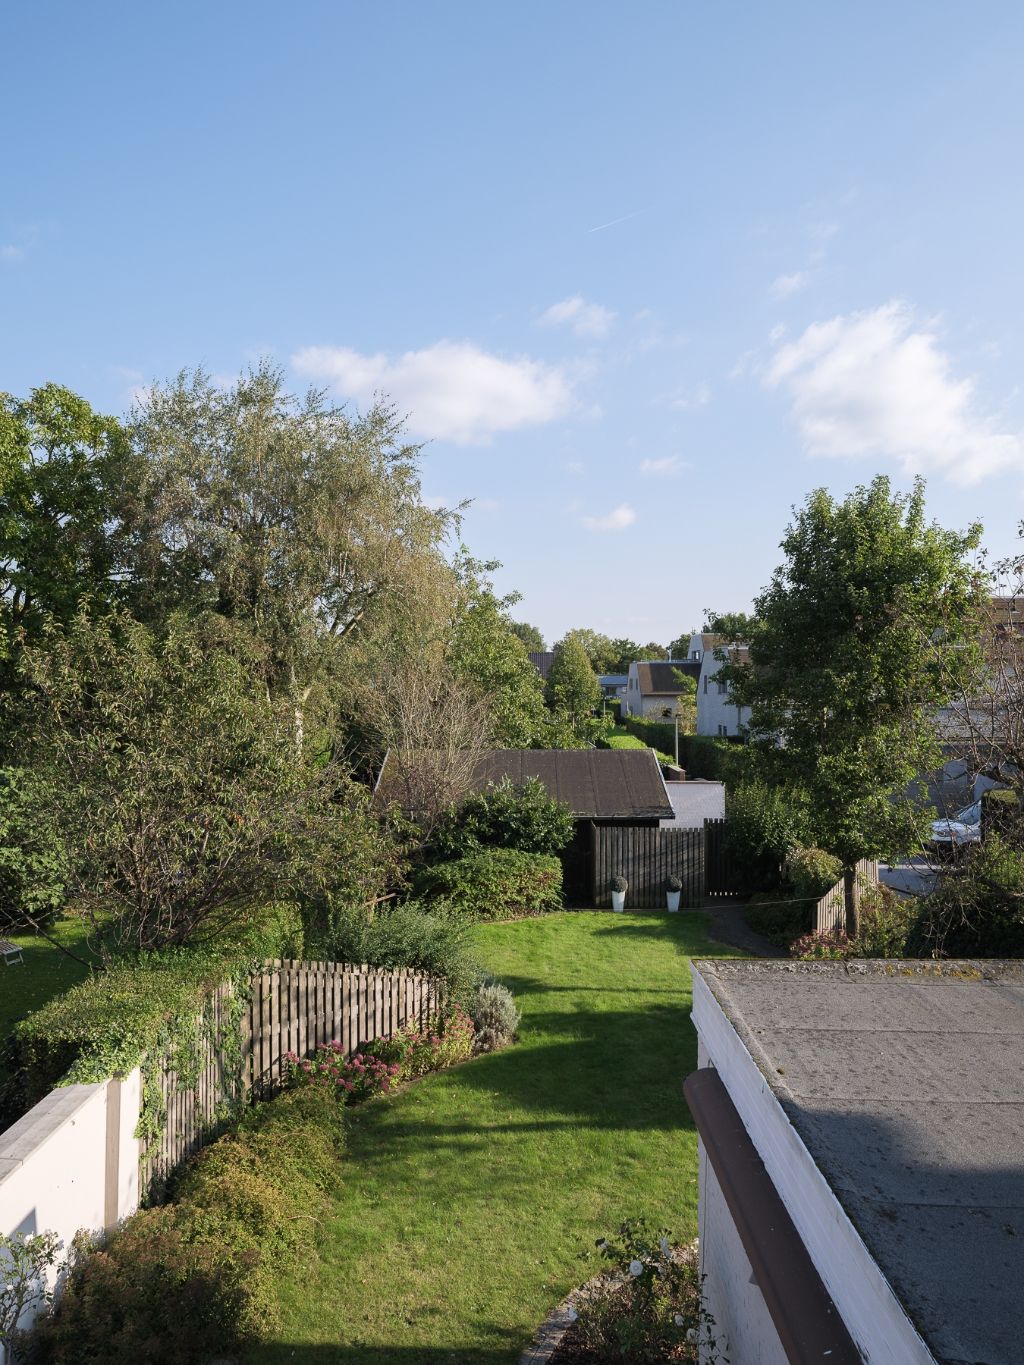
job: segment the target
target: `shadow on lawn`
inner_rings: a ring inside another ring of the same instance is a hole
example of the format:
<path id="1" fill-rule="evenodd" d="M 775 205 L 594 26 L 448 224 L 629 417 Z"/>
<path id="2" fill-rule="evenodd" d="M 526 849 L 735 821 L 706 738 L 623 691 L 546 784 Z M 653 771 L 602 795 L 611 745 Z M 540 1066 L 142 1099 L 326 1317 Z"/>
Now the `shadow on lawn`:
<path id="1" fill-rule="evenodd" d="M 523 1020 L 521 1043 L 447 1072 L 443 1083 L 450 1089 L 443 1122 L 424 1121 L 407 1103 L 375 1105 L 354 1117 L 349 1140 L 353 1155 L 370 1165 L 393 1156 L 405 1144 L 435 1153 L 462 1148 L 478 1139 L 516 1131 L 611 1130 L 624 1133 L 693 1131 L 692 1119 L 681 1093 L 682 1080 L 696 1067 L 696 1039 L 690 1024 L 688 1003 L 658 1004 L 639 1010 L 530 1011 Z M 532 982 L 507 979 L 513 990 L 528 996 Z M 481 1117 L 460 1123 L 460 1113 Z"/>

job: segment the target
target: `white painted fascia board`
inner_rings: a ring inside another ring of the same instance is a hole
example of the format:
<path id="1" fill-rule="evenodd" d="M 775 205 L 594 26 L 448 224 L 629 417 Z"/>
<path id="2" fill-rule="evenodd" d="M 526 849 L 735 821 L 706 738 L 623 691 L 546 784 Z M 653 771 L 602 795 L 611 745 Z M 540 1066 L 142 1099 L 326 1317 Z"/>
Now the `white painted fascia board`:
<path id="1" fill-rule="evenodd" d="M 694 966 L 692 1019 L 713 1066 L 717 1069 L 755 1147 L 825 1285 L 867 1365 L 936 1365 L 935 1358 L 903 1307 L 883 1273 L 783 1109 L 780 1102 L 706 981 Z"/>

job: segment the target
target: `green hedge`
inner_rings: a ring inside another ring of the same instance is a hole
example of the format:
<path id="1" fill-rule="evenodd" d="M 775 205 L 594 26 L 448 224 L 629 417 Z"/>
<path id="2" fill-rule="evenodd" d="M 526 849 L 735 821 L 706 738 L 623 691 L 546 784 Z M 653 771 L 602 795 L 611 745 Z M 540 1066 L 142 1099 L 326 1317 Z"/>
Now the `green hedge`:
<path id="1" fill-rule="evenodd" d="M 648 747 L 659 749 L 668 754 L 675 754 L 675 723 L 632 716 L 624 716 L 621 723 L 629 733 L 637 737 Z M 681 754 L 684 736 L 680 735 Z"/>
<path id="2" fill-rule="evenodd" d="M 325 1086 L 291 1091 L 248 1112 L 237 1128 L 207 1148 L 185 1169 L 172 1205 L 138 1212 L 102 1242 L 81 1247 L 55 1313 L 39 1321 L 17 1356 L 28 1365 L 58 1365 L 70 1361 L 101 1361 L 118 1365 L 145 1360 L 152 1365 L 180 1365 L 235 1358 L 250 1344 L 275 1337 L 282 1326 L 275 1285 L 281 1261 L 311 1254 L 318 1220 L 325 1216 L 326 1193 L 336 1187 L 344 1143 L 343 1108 Z"/>
<path id="3" fill-rule="evenodd" d="M 440 899 L 455 910 L 482 919 L 507 919 L 559 909 L 562 905 L 562 866 L 556 857 L 495 848 L 488 849 L 425 869 L 417 875 L 415 886 L 417 893 Z"/>
<path id="4" fill-rule="evenodd" d="M 652 747 L 633 734 L 617 734 L 611 733 L 603 736 L 596 741 L 595 747 L 603 749 L 622 750 L 638 750 Z M 655 756 L 660 763 L 671 764 L 675 760 L 667 754 L 654 749 Z"/>
<path id="5" fill-rule="evenodd" d="M 273 907 L 262 924 L 251 927 L 245 934 L 210 947 L 172 950 L 120 960 L 61 994 L 15 1026 L 14 1035 L 18 1069 L 26 1099 L 31 1105 L 56 1085 L 96 1081 L 134 1069 L 146 1056 L 173 1050 L 184 1074 L 189 1070 L 189 1056 L 203 1026 L 200 1017 L 212 989 L 227 981 L 236 981 L 238 1008 L 248 979 L 265 959 L 281 955 L 289 940 L 296 947 L 294 913 L 290 907 Z"/>

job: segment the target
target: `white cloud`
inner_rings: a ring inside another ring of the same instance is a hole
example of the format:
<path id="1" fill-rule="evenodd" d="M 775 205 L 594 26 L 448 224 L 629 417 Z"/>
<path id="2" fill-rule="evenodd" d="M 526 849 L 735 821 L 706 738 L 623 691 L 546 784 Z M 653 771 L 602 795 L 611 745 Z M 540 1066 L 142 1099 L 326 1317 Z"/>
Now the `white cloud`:
<path id="1" fill-rule="evenodd" d="M 8 262 L 13 262 L 21 259 L 24 255 L 23 249 L 13 244 L 4 244 L 0 246 L 0 260 Z"/>
<path id="2" fill-rule="evenodd" d="M 671 402 L 673 408 L 685 410 L 694 410 L 705 406 L 711 401 L 711 389 L 707 382 L 701 382 L 691 392 L 682 395 Z"/>
<path id="3" fill-rule="evenodd" d="M 442 340 L 427 348 L 393 357 L 383 354 L 365 355 L 346 347 L 315 346 L 302 349 L 292 357 L 292 365 L 301 375 L 330 384 L 339 394 L 365 403 L 381 392 L 409 414 L 410 429 L 420 437 L 446 439 L 460 445 L 485 444 L 497 433 L 547 423 L 568 413 L 574 405 L 571 384 L 562 370 L 524 356 L 507 360 L 469 343 Z"/>
<path id="4" fill-rule="evenodd" d="M 798 271 L 793 273 L 778 276 L 769 287 L 770 296 L 777 300 L 783 300 L 801 291 L 807 285 L 809 277 L 806 271 Z"/>
<path id="5" fill-rule="evenodd" d="M 569 461 L 566 466 L 567 472 L 575 476 L 579 476 L 585 474 L 585 464 L 581 461 Z"/>
<path id="6" fill-rule="evenodd" d="M 583 516 L 582 525 L 588 530 L 600 532 L 620 530 L 632 525 L 636 519 L 636 513 L 632 507 L 625 503 L 618 506 L 604 516 Z"/>
<path id="7" fill-rule="evenodd" d="M 691 466 L 679 456 L 670 456 L 659 458 L 645 458 L 640 465 L 640 473 L 648 476 L 673 477 L 678 475 Z"/>
<path id="8" fill-rule="evenodd" d="M 614 312 L 598 304 L 588 303 L 579 295 L 557 302 L 538 317 L 538 325 L 545 326 L 570 325 L 575 335 L 600 338 L 607 335 L 616 317 Z"/>
<path id="9" fill-rule="evenodd" d="M 763 377 L 767 386 L 785 388 L 792 400 L 794 417 L 810 454 L 832 457 L 893 458 L 910 472 L 940 472 L 959 483 L 972 483 L 1001 468 L 1024 464 L 1024 444 L 1019 434 L 999 432 L 993 419 L 977 410 L 973 381 L 952 376 L 950 357 L 939 348 L 934 332 L 918 323 L 907 304 L 895 300 L 873 310 L 849 314 L 809 326 L 798 339 L 777 349 Z"/>

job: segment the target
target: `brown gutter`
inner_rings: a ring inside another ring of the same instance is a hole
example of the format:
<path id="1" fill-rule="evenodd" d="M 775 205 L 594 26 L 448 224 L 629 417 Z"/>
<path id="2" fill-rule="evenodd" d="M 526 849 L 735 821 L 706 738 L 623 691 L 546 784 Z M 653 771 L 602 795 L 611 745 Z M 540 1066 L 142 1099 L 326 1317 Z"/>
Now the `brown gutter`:
<path id="1" fill-rule="evenodd" d="M 702 1068 L 685 1079 L 683 1090 L 712 1167 L 717 1178 L 754 1275 L 790 1365 L 862 1365 L 862 1357 L 810 1257 L 716 1069 Z"/>

